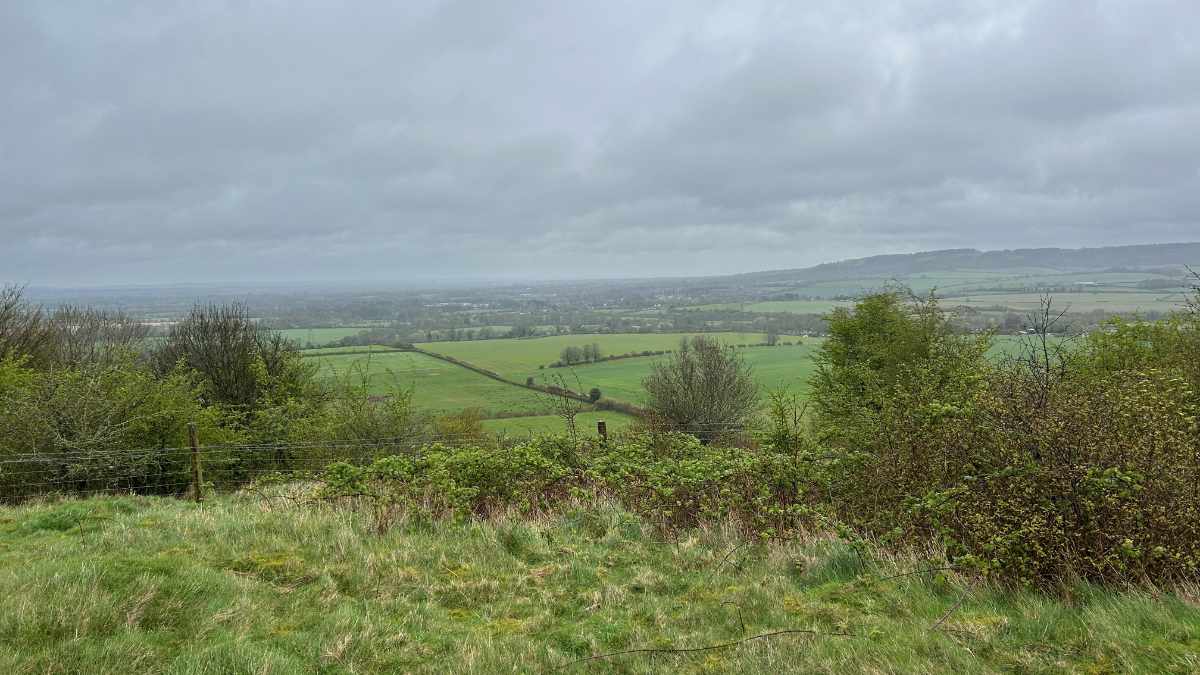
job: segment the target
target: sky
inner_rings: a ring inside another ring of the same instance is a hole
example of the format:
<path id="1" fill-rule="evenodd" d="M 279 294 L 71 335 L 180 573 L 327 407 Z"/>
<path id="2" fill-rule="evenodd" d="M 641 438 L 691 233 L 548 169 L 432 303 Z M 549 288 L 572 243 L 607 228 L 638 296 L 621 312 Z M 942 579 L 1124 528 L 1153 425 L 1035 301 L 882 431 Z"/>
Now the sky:
<path id="1" fill-rule="evenodd" d="M 155 0 L 48 2 L 0 1 L 0 281 L 75 286 L 191 282 L 586 278 L 715 274 L 797 267 L 860 256 L 949 248 L 1073 247 L 1200 240 L 1200 2 L 1183 1 L 863 1 L 436 1 L 366 2 Z"/>

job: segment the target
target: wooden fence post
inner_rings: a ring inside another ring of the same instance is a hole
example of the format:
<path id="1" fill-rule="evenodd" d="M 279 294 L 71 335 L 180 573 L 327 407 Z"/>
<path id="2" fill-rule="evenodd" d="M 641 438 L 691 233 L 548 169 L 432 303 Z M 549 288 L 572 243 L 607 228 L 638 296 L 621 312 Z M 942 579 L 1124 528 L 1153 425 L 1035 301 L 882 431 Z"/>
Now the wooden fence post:
<path id="1" fill-rule="evenodd" d="M 597 431 L 600 437 L 602 443 L 606 444 L 608 439 L 606 423 L 604 420 L 597 420 Z"/>
<path id="2" fill-rule="evenodd" d="M 188 423 L 188 432 L 191 451 L 192 474 L 194 489 L 194 498 L 197 503 L 202 502 L 203 498 L 202 490 L 203 492 L 202 482 L 203 480 L 197 428 L 194 422 Z"/>

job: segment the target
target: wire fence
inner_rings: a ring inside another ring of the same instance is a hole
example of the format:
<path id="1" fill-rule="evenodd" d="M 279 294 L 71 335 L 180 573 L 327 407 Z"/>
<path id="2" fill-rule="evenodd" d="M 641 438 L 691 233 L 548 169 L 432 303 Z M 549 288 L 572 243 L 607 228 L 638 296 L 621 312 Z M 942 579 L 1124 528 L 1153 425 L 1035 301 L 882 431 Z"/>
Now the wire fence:
<path id="1" fill-rule="evenodd" d="M 395 437 L 331 439 L 258 443 L 225 443 L 122 449 L 107 447 L 81 447 L 41 452 L 21 452 L 0 454 L 0 503 L 14 503 L 46 495 L 85 496 L 125 493 L 199 498 L 206 489 L 238 490 L 268 477 L 298 480 L 314 477 L 336 462 L 364 465 L 384 457 L 397 456 L 419 457 L 435 444 L 451 447 L 480 446 L 494 448 L 480 458 L 506 452 L 527 438 L 464 432 L 435 434 L 421 433 Z M 705 438 L 751 434 L 754 429 L 744 425 L 700 422 L 683 426 L 685 432 Z M 573 443 L 608 443 L 609 433 L 604 422 L 598 422 L 595 428 L 576 427 Z"/>
<path id="2" fill-rule="evenodd" d="M 322 440 L 280 443 L 224 444 L 128 449 L 75 449 L 45 452 L 9 453 L 0 457 L 0 502 L 13 503 L 44 495 L 88 496 L 101 494 L 128 493 L 199 497 L 206 488 L 237 489 L 267 476 L 300 478 L 314 475 L 336 462 L 362 465 L 383 457 L 400 455 L 417 456 L 433 442 L 454 446 L 478 442 L 478 436 L 467 434 L 442 434 L 435 439 L 419 436 L 382 438 Z"/>

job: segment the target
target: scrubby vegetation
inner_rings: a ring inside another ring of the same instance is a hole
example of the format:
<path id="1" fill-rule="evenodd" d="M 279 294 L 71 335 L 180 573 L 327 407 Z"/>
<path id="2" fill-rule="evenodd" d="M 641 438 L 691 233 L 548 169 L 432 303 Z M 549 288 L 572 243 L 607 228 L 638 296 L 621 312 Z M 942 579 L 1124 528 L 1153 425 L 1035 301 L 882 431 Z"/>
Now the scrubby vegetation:
<path id="1" fill-rule="evenodd" d="M 666 362 L 654 364 L 650 373 L 643 381 L 648 407 L 657 422 L 671 429 L 688 432 L 707 442 L 717 439 L 725 432 L 741 430 L 757 411 L 759 402 L 757 385 L 743 359 L 730 347 L 704 335 L 682 340 L 679 347 Z"/>
<path id="2" fill-rule="evenodd" d="M 1073 575 L 1104 581 L 1194 579 L 1200 564 L 1197 482 L 1200 466 L 1194 364 L 1200 341 L 1200 323 L 1195 315 L 1180 315 L 1160 324 L 1132 326 L 1117 323 L 1073 348 L 1044 339 L 1033 339 L 1025 356 L 995 365 L 983 358 L 987 338 L 953 335 L 932 303 L 903 306 L 894 293 L 869 299 L 854 312 L 834 313 L 814 391 L 820 444 L 835 455 L 837 467 L 828 473 L 832 506 L 839 523 L 889 542 L 936 536 L 948 546 L 958 562 L 1007 579 L 1027 583 L 1054 583 Z M 1055 316 L 1048 303 L 1041 315 L 1039 335 L 1046 335 Z"/>

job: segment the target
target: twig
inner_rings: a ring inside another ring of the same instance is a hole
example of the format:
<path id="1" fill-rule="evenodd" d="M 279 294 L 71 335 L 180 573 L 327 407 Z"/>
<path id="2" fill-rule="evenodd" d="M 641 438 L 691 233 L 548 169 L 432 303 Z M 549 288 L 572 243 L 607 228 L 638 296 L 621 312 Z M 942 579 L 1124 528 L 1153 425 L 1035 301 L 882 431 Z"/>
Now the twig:
<path id="1" fill-rule="evenodd" d="M 729 642 L 706 646 L 687 648 L 641 648 L 594 655 L 575 660 L 565 664 L 564 668 L 580 663 L 611 658 L 618 656 L 638 654 L 667 654 L 676 655 L 717 650 L 735 647 L 752 641 L 787 635 L 803 635 L 831 637 L 864 637 L 860 634 L 840 632 L 833 632 L 823 633 L 815 630 L 799 629 L 786 629 L 756 635 Z"/>
<path id="2" fill-rule="evenodd" d="M 715 571 L 719 571 L 729 560 L 732 555 L 751 542 L 747 540 L 735 546 L 728 552 L 725 555 L 715 568 Z M 734 563 L 734 568 L 740 571 L 740 566 Z"/>
<path id="3" fill-rule="evenodd" d="M 932 625 L 930 630 L 939 630 L 940 626 L 961 606 L 970 592 L 971 588 L 969 586 L 962 594 L 958 600 Z"/>
<path id="4" fill-rule="evenodd" d="M 734 601 L 726 600 L 721 603 L 721 605 L 731 605 L 737 608 L 740 627 L 741 629 L 741 633 L 743 636 L 746 634 L 746 630 L 745 625 L 742 614 L 742 608 L 740 604 Z"/>

